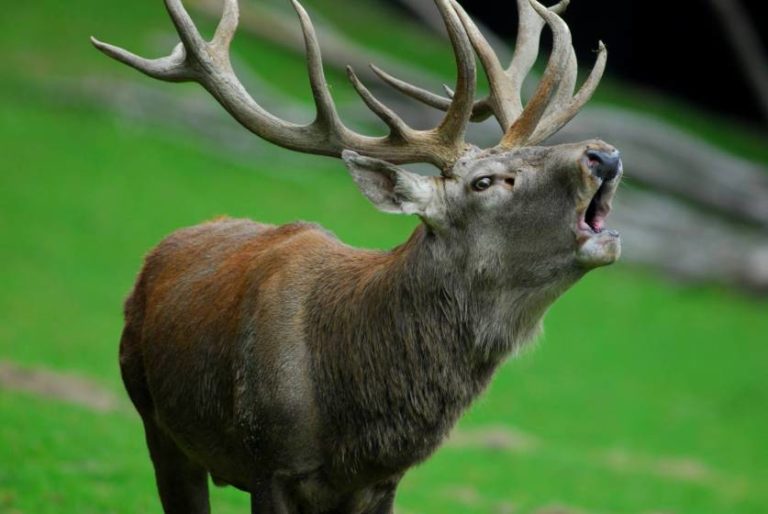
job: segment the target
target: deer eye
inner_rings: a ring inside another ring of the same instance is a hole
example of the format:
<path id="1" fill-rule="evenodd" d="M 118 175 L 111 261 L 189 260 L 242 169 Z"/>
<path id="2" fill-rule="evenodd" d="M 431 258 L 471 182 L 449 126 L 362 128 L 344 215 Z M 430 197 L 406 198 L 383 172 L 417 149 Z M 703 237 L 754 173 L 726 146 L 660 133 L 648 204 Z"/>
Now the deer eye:
<path id="1" fill-rule="evenodd" d="M 488 176 L 484 176 L 486 177 L 481 177 L 475 180 L 472 184 L 472 188 L 476 191 L 483 191 L 489 188 L 493 183 L 493 178 Z"/>

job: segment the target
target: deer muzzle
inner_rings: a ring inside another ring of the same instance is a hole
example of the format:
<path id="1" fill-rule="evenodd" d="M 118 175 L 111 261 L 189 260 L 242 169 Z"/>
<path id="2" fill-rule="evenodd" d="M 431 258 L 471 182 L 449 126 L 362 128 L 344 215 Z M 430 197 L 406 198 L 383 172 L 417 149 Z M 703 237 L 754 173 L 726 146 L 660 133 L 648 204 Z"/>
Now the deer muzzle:
<path id="1" fill-rule="evenodd" d="M 612 201 L 623 173 L 623 168 L 620 153 L 617 149 L 603 143 L 599 148 L 588 148 L 582 160 L 586 190 L 577 210 L 577 223 L 576 232 L 578 248 L 577 253 L 577 260 L 583 265 L 590 268 L 611 264 L 619 258 L 621 249 L 620 236 L 618 231 L 606 229 L 606 221 L 612 207 Z"/>

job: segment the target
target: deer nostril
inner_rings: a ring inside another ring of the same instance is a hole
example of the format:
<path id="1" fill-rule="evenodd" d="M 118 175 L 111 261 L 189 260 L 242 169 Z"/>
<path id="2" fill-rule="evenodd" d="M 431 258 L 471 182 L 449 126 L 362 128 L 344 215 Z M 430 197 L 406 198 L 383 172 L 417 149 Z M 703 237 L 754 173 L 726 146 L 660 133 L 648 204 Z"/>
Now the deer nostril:
<path id="1" fill-rule="evenodd" d="M 621 168 L 621 157 L 618 150 L 613 150 L 609 152 L 594 150 L 589 150 L 585 153 L 589 161 L 589 166 L 595 176 L 605 181 L 609 181 L 613 179 L 618 175 Z"/>

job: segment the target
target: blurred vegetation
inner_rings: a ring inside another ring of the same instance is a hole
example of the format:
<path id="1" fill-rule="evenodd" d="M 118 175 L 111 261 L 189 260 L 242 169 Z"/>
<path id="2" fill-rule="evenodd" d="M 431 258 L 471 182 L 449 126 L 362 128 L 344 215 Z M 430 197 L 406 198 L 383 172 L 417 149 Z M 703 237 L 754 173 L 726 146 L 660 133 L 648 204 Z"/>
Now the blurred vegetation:
<path id="1" fill-rule="evenodd" d="M 254 139 L 264 158 L 243 164 L 183 133 L 129 121 L 59 94 L 55 82 L 63 77 L 112 76 L 128 81 L 142 80 L 92 50 L 86 37 L 93 34 L 151 56 L 167 50 L 173 38 L 159 0 L 142 0 L 118 5 L 89 0 L 70 2 L 42 0 L 9 4 L 0 20 L 0 46 L 4 63 L 0 75 L 0 235 L 0 360 L 79 374 L 122 396 L 116 354 L 121 324 L 120 307 L 147 250 L 169 231 L 219 215 L 244 216 L 275 223 L 305 218 L 323 224 L 351 245 L 388 248 L 404 240 L 417 221 L 379 214 L 363 199 L 336 160 L 290 154 Z M 490 389 L 459 425 L 466 434 L 490 429 L 527 434 L 521 446 L 489 440 L 443 448 L 433 459 L 406 475 L 397 506 L 404 513 L 528 513 L 554 504 L 585 513 L 764 514 L 768 509 L 768 459 L 767 304 L 720 289 L 679 287 L 622 265 L 591 274 L 555 305 L 546 321 L 546 335 L 538 346 L 503 366 Z M 128 411 L 101 413 L 7 390 L 0 391 L 0 513 L 118 513 L 160 512 L 138 416 Z M 364 43 L 437 70 L 450 70 L 450 60 L 434 60 L 435 51 L 446 56 L 443 45 L 373 2 L 313 2 L 307 4 Z M 768 149 L 753 137 L 735 137 L 732 127 L 675 105 L 635 97 L 611 83 L 599 100 L 642 106 L 731 149 L 768 162 Z M 308 99 L 303 66 L 299 58 L 260 42 L 238 39 L 238 57 L 273 71 L 268 76 L 287 93 Z M 231 489 L 214 491 L 214 513 L 248 512 L 247 496 Z M 199 94 L 194 86 L 168 86 L 183 94 Z M 331 77 L 336 89 L 347 90 L 339 77 Z"/>

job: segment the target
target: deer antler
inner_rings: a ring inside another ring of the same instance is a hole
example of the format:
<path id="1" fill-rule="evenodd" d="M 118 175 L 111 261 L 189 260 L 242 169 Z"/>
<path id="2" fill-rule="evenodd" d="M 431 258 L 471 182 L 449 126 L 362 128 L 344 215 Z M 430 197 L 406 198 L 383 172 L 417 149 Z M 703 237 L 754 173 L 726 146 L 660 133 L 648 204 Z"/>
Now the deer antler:
<path id="1" fill-rule="evenodd" d="M 351 150 L 397 163 L 427 162 L 433 164 L 448 174 L 453 163 L 464 153 L 466 146 L 464 135 L 472 112 L 476 80 L 475 62 L 471 44 L 463 23 L 450 0 L 435 0 L 448 31 L 458 69 L 455 95 L 444 107 L 446 113 L 441 123 L 432 130 L 417 130 L 410 127 L 390 109 L 377 100 L 349 68 L 348 72 L 351 82 L 369 108 L 389 126 L 390 134 L 384 137 L 371 137 L 359 134 L 347 128 L 340 119 L 325 79 L 320 49 L 313 25 L 305 10 L 297 0 L 291 0 L 299 18 L 306 46 L 308 73 L 317 111 L 316 119 L 305 126 L 279 119 L 262 108 L 247 92 L 233 71 L 229 56 L 231 42 L 237 29 L 239 12 L 237 0 L 225 0 L 223 15 L 213 38 L 209 43 L 203 39 L 180 0 L 165 0 L 165 5 L 181 41 L 169 56 L 157 59 L 146 59 L 118 47 L 92 39 L 93 44 L 105 54 L 153 78 L 171 82 L 195 81 L 207 89 L 235 119 L 253 133 L 273 143 L 297 151 L 339 157 L 344 150 Z"/>
<path id="2" fill-rule="evenodd" d="M 506 148 L 538 144 L 556 132 L 575 116 L 591 97 L 599 83 L 605 68 L 607 53 L 604 45 L 600 41 L 597 59 L 592 71 L 578 92 L 574 95 L 577 72 L 577 62 L 568 27 L 559 15 L 565 11 L 571 0 L 564 0 L 548 9 L 535 0 L 517 0 L 520 20 L 514 56 L 509 66 L 505 70 L 488 42 L 468 15 L 455 0 L 450 1 L 459 15 L 487 76 L 490 91 L 487 97 L 474 102 L 471 121 L 483 121 L 493 114 L 506 134 L 498 146 Z M 553 49 L 545 72 L 533 96 L 524 107 L 521 96 L 523 83 L 535 63 L 538 52 L 540 36 L 545 25 L 549 26 L 554 35 Z M 407 83 L 373 67 L 374 71 L 388 84 L 406 95 L 438 109 L 445 110 L 451 105 L 452 100 Z M 448 90 L 449 97 L 454 95 Z"/>

